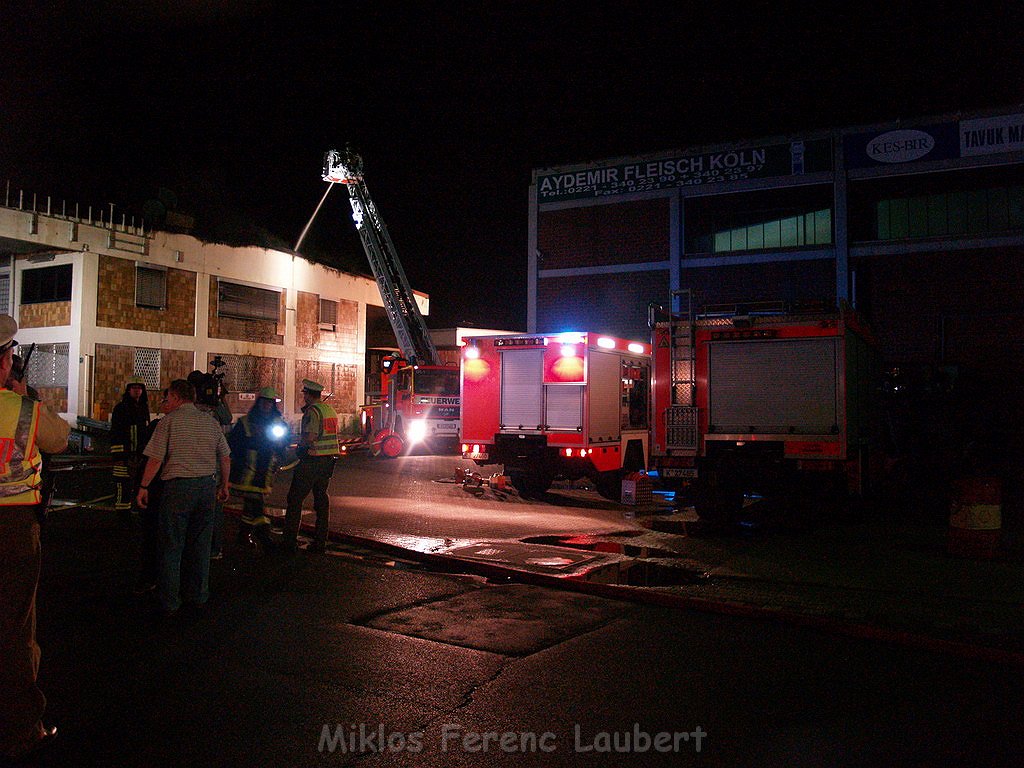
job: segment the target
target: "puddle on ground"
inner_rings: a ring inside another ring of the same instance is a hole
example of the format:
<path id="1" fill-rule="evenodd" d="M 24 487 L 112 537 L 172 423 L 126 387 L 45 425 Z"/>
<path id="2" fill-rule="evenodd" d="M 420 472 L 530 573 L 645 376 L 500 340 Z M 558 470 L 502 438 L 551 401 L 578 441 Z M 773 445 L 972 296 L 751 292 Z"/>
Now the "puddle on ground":
<path id="1" fill-rule="evenodd" d="M 710 578 L 707 573 L 669 563 L 661 562 L 654 560 L 639 560 L 631 562 L 628 568 L 617 583 L 630 586 L 638 586 L 653 587 L 687 585 L 710 584 Z"/>
<path id="2" fill-rule="evenodd" d="M 708 585 L 713 584 L 711 574 L 694 567 L 692 562 L 681 562 L 677 559 L 666 558 L 654 559 L 633 559 L 600 564 L 567 577 L 568 580 L 623 586 L 644 587 L 656 587 Z"/>
<path id="3" fill-rule="evenodd" d="M 636 559 L 609 563 L 569 577 L 576 580 L 631 586 L 657 587 L 705 584 L 711 583 L 711 577 L 707 572 L 690 567 L 683 563 L 685 555 L 679 552 L 629 541 L 643 534 L 636 531 L 624 531 L 597 535 L 549 535 L 524 538 L 522 542 L 564 547 L 596 552 L 619 554 Z"/>
<path id="4" fill-rule="evenodd" d="M 600 536 L 588 535 L 553 535 L 529 537 L 520 540 L 525 543 L 543 544 L 605 553 L 620 554 L 632 557 L 645 558 L 661 557 L 672 558 L 681 557 L 680 553 L 674 551 L 642 544 L 625 541 L 610 541 L 606 538 L 611 536 L 622 537 L 629 537 L 632 532 L 613 533 Z M 635 532 L 634 536 L 642 535 Z"/>

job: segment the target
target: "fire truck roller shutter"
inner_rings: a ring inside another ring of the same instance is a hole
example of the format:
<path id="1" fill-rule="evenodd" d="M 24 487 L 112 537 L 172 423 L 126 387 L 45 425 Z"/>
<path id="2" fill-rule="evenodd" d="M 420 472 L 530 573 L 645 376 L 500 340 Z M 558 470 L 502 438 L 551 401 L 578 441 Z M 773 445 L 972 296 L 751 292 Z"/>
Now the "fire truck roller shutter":
<path id="1" fill-rule="evenodd" d="M 504 431 L 538 430 L 543 420 L 542 403 L 542 378 L 544 349 L 510 349 L 502 352 L 501 363 L 501 401 L 500 428 Z"/>
<path id="2" fill-rule="evenodd" d="M 759 341 L 712 342 L 709 346 L 709 431 L 724 434 L 833 434 L 838 431 L 840 404 L 840 368 L 838 339 L 832 337 Z"/>

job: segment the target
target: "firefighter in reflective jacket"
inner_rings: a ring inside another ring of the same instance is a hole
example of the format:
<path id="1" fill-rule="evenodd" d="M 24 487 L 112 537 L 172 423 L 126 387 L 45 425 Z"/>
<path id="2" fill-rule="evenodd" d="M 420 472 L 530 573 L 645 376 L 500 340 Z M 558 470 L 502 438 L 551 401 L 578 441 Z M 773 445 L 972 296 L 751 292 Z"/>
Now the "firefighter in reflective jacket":
<path id="1" fill-rule="evenodd" d="M 115 485 L 114 509 L 130 510 L 145 462 L 141 456 L 149 433 L 150 414 L 145 384 L 142 378 L 134 376 L 128 379 L 121 400 L 113 409 L 111 420 L 111 457 L 113 461 L 113 477 Z"/>
<path id="2" fill-rule="evenodd" d="M 40 535 L 37 506 L 41 501 L 41 452 L 60 453 L 66 446 L 70 425 L 41 404 L 27 397 L 25 382 L 16 379 L 8 381 L 13 361 L 14 337 L 18 329 L 16 321 L 8 315 L 0 315 L 0 382 L 9 382 L 0 386 L 0 761 L 26 759 L 56 735 L 56 727 L 44 725 L 41 719 L 46 701 L 37 684 L 40 650 L 36 642 L 36 597 L 41 564 Z"/>
<path id="3" fill-rule="evenodd" d="M 297 536 L 301 521 L 302 504 L 312 490 L 316 520 L 314 542 L 309 546 L 308 551 L 321 553 L 325 551 L 329 527 L 330 499 L 327 491 L 339 450 L 338 431 L 338 415 L 331 406 L 320 401 L 323 385 L 304 378 L 302 392 L 304 400 L 303 415 L 298 447 L 299 462 L 294 471 L 287 499 L 286 523 L 284 543 L 285 550 L 294 551 L 297 547 Z"/>
<path id="4" fill-rule="evenodd" d="M 247 414 L 238 420 L 227 439 L 231 450 L 231 467 L 229 482 L 231 493 L 242 500 L 243 507 L 239 529 L 239 541 L 262 545 L 265 552 L 271 548 L 270 520 L 265 513 L 265 498 L 271 491 L 274 472 L 285 455 L 288 442 L 289 429 L 277 407 L 280 398 L 271 386 L 260 390 L 256 401 Z"/>

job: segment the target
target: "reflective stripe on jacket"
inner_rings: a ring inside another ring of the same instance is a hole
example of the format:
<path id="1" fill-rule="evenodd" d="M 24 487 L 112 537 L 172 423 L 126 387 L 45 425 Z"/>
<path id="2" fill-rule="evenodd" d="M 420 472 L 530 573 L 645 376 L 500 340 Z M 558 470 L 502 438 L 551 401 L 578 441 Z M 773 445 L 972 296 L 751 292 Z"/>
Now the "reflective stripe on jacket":
<path id="1" fill-rule="evenodd" d="M 127 454 L 133 458 L 140 456 L 148 436 L 148 430 L 150 422 L 148 407 L 143 407 L 141 403 L 135 403 L 125 398 L 114 407 L 111 417 L 111 427 L 110 436 L 112 457 L 116 460 L 127 458 L 122 455 Z M 123 454 L 118 456 L 113 454 Z"/>
<path id="2" fill-rule="evenodd" d="M 36 438 L 40 409 L 39 403 L 4 388 L 0 393 L 0 506 L 34 505 L 41 502 L 40 493 L 42 458 L 36 446 Z"/>
<path id="3" fill-rule="evenodd" d="M 309 410 L 314 411 L 318 414 L 320 426 L 319 432 L 308 446 L 308 456 L 336 456 L 340 452 L 338 438 L 338 415 L 330 405 L 318 401 L 309 405 Z"/>
<path id="4" fill-rule="evenodd" d="M 275 454 L 283 450 L 283 444 L 276 444 L 266 433 L 260 434 L 254 431 L 254 426 L 248 414 L 241 417 L 236 423 L 229 440 L 232 451 L 232 460 L 230 476 L 230 487 L 237 491 L 268 494 L 272 487 Z M 258 423 L 258 427 L 268 431 L 275 425 L 286 426 L 279 418 L 271 418 Z"/>

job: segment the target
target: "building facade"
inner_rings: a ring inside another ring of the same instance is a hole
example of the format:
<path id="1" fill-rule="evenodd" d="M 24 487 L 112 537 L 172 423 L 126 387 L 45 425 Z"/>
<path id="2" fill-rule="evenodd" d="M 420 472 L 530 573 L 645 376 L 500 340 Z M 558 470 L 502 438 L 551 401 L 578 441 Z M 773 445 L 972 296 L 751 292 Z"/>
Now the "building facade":
<path id="1" fill-rule="evenodd" d="M 0 237 L 17 246 L 0 256 L 0 310 L 17 318 L 22 352 L 35 343 L 27 378 L 51 407 L 74 424 L 79 416 L 105 422 L 120 398 L 128 376 L 142 376 L 155 411 L 161 389 L 194 370 L 212 371 L 211 362 L 219 355 L 231 410 L 238 416 L 250 409 L 261 386 L 274 386 L 282 396 L 281 410 L 293 425 L 301 418 L 301 382 L 305 377 L 323 383 L 326 400 L 354 427 L 359 405 L 364 402 L 367 316 L 382 312 L 380 294 L 373 278 L 344 273 L 306 260 L 292 253 L 256 247 L 239 248 L 205 243 L 189 235 L 141 231 L 132 226 L 70 216 L 10 198 L 0 209 Z M 427 295 L 416 294 L 424 314 L 430 309 Z"/>
<path id="2" fill-rule="evenodd" d="M 683 311 L 679 299 L 691 299 L 695 308 L 762 301 L 853 305 L 868 321 L 878 339 L 885 365 L 922 376 L 950 376 L 984 394 L 994 410 L 1009 410 L 1002 392 L 1021 392 L 1024 354 L 1017 330 L 1024 313 L 1024 112 L 1005 110 L 877 124 L 534 170 L 530 191 L 529 224 L 528 331 L 541 332 L 586 328 L 629 338 L 647 339 L 647 307 L 651 303 Z"/>

